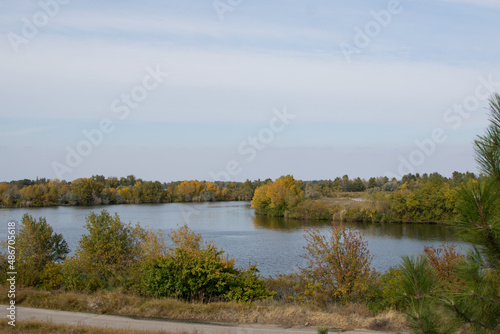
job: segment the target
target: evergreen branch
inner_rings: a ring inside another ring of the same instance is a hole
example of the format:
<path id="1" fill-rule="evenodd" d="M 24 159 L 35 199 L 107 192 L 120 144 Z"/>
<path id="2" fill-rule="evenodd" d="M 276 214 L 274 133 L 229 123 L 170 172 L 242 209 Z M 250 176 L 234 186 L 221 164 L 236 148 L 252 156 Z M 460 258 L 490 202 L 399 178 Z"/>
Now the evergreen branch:
<path id="1" fill-rule="evenodd" d="M 497 327 L 499 326 L 492 327 L 479 321 L 469 318 L 468 316 L 459 310 L 459 309 L 453 301 L 449 301 L 448 299 L 448 301 L 451 305 L 457 314 L 464 320 L 469 323 L 478 325 L 486 329 L 492 330 L 493 331 L 499 328 Z"/>
<path id="2" fill-rule="evenodd" d="M 474 291 L 472 291 L 471 294 L 477 298 L 485 302 L 498 303 L 500 303 L 500 298 L 494 299 L 485 298 L 479 295 Z"/>

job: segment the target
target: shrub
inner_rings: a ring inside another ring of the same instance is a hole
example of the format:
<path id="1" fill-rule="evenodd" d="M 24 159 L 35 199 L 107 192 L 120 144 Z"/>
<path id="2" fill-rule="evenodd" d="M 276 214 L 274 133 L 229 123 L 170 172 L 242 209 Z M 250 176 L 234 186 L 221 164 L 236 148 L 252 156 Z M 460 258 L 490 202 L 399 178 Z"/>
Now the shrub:
<path id="1" fill-rule="evenodd" d="M 61 287 L 63 282 L 62 263 L 48 263 L 43 270 L 40 276 L 41 283 L 40 286 L 46 289 L 56 289 Z"/>
<path id="2" fill-rule="evenodd" d="M 218 250 L 214 244 L 202 245 L 202 238 L 184 226 L 170 234 L 173 244 L 169 251 L 166 255 L 145 260 L 141 265 L 143 293 L 148 295 L 179 298 L 185 300 L 199 300 L 203 301 L 226 300 L 247 302 L 268 297 L 271 295 L 258 275 L 258 271 L 255 266 L 249 266 L 248 270 L 242 271 L 234 267 L 234 260 L 223 256 L 225 252 Z"/>
<path id="3" fill-rule="evenodd" d="M 359 233 L 333 225 L 328 236 L 323 236 L 318 229 L 311 229 L 307 231 L 305 238 L 308 243 L 305 248 L 307 253 L 303 256 L 305 260 L 309 262 L 309 266 L 301 269 L 302 273 L 310 279 L 312 293 L 318 293 L 327 297 L 333 301 L 340 301 L 343 303 L 348 303 L 354 301 L 364 300 L 371 285 L 375 283 L 375 280 L 378 275 L 375 270 L 371 268 L 371 262 L 373 257 L 369 255 L 367 244 Z"/>
<path id="4" fill-rule="evenodd" d="M 307 301 L 319 302 L 318 301 L 309 299 L 306 293 L 306 289 L 309 283 L 306 277 L 297 273 L 291 274 L 282 274 L 275 277 L 270 277 L 266 279 L 266 285 L 268 289 L 274 293 L 273 299 L 279 302 L 286 303 L 301 303 Z"/>
<path id="5" fill-rule="evenodd" d="M 391 268 L 379 277 L 378 277 L 376 285 L 379 289 L 373 299 L 368 305 L 370 309 L 378 311 L 392 308 L 399 310 L 403 310 L 405 306 L 404 303 L 404 293 L 402 289 L 402 273 L 400 268 Z"/>
<path id="6" fill-rule="evenodd" d="M 455 251 L 456 245 L 452 244 L 444 244 L 437 248 L 425 246 L 424 250 L 424 254 L 427 258 L 428 262 L 434 273 L 439 280 L 441 288 L 439 290 L 444 292 L 457 291 L 464 286 L 465 282 L 457 273 L 457 266 L 461 261 L 465 259 L 464 255 L 460 254 Z"/>

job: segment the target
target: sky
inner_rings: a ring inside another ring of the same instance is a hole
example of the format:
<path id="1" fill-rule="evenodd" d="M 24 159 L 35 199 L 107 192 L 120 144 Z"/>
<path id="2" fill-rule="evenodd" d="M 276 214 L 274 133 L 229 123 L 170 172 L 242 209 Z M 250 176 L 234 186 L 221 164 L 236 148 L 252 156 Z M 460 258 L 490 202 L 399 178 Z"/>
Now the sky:
<path id="1" fill-rule="evenodd" d="M 3 0 L 0 5 L 0 181 L 42 178 L 72 180 L 97 174 L 118 177 L 134 174 L 138 178 L 166 182 L 186 179 L 239 181 L 272 178 L 290 174 L 301 180 L 333 179 L 346 174 L 352 177 L 390 176 L 399 178 L 405 174 L 438 172 L 449 177 L 453 171 L 478 171 L 474 160 L 473 141 L 488 125 L 488 97 L 500 90 L 500 45 L 498 41 L 500 0 L 286 0 L 145 1 Z"/>

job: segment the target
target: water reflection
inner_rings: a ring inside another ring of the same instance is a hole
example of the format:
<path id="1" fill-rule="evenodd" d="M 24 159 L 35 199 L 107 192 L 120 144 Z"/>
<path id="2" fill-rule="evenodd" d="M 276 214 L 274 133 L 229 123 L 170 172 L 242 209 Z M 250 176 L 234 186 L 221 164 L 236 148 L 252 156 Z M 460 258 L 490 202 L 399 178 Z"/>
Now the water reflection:
<path id="1" fill-rule="evenodd" d="M 251 217 L 252 222 L 256 228 L 284 231 L 292 231 L 301 230 L 307 227 L 326 227 L 331 225 L 331 222 L 327 221 L 314 221 L 310 220 L 288 219 L 281 217 L 271 217 L 259 215 L 255 215 Z"/>
<path id="2" fill-rule="evenodd" d="M 275 230 L 284 232 L 302 230 L 308 227 L 313 227 L 326 228 L 333 224 L 349 228 L 360 231 L 364 236 L 383 237 L 389 237 L 393 239 L 410 239 L 426 241 L 433 241 L 454 242 L 459 240 L 455 235 L 455 228 L 450 226 L 431 224 L 415 224 L 383 223 L 347 223 L 324 221 L 317 221 L 293 219 L 288 219 L 281 217 L 271 217 L 259 215 L 255 215 L 251 217 L 252 222 L 256 228 Z"/>

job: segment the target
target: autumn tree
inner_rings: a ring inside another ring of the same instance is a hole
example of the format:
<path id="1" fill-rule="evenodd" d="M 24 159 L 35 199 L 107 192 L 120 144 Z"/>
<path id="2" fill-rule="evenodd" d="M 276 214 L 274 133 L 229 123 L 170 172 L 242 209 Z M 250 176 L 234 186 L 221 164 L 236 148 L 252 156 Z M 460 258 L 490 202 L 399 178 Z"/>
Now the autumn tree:
<path id="1" fill-rule="evenodd" d="M 39 207 L 43 205 L 43 198 L 44 190 L 43 186 L 42 186 L 35 184 L 36 185 L 32 185 L 22 188 L 19 192 L 24 201 L 25 201 L 24 206 L 30 206 Z"/>
<path id="2" fill-rule="evenodd" d="M 206 188 L 204 183 L 197 180 L 187 181 L 187 180 L 180 183 L 176 188 L 177 195 L 178 201 L 183 202 L 191 202 L 191 201 L 195 202 L 200 201 L 201 197 L 200 196 L 205 190 Z"/>
<path id="3" fill-rule="evenodd" d="M 16 206 L 20 200 L 21 198 L 18 187 L 14 185 L 15 186 L 11 186 L 2 193 L 1 199 L 3 206 L 8 207 Z"/>
<path id="4" fill-rule="evenodd" d="M 28 286 L 36 286 L 40 284 L 43 272 L 46 270 L 47 266 L 54 263 L 63 261 L 70 250 L 66 242 L 61 234 L 54 233 L 53 229 L 46 221 L 46 219 L 41 217 L 37 220 L 26 213 L 22 219 L 16 244 L 18 252 L 17 266 L 21 282 Z"/>
<path id="5" fill-rule="evenodd" d="M 304 193 L 302 189 L 302 181 L 296 181 L 290 174 L 279 178 L 256 189 L 251 204 L 252 206 L 258 214 L 264 214 L 272 216 L 286 216 L 286 214 L 304 200 Z"/>
<path id="6" fill-rule="evenodd" d="M 90 205 L 94 203 L 94 197 L 97 192 L 98 194 L 96 182 L 91 178 L 80 178 L 73 181 L 71 185 L 72 191 L 76 196 L 80 205 Z"/>
<path id="7" fill-rule="evenodd" d="M 367 243 L 359 233 L 339 226 L 332 226 L 327 236 L 318 229 L 308 229 L 305 236 L 307 243 L 305 248 L 306 253 L 303 257 L 309 265 L 301 268 L 301 272 L 314 284 L 312 288 L 315 294 L 327 296 L 329 300 L 345 303 L 362 300 L 370 286 L 379 275 L 371 266 L 372 258 L 367 247 Z"/>
<path id="8" fill-rule="evenodd" d="M 140 202 L 141 203 L 158 203 L 161 201 L 162 197 L 162 184 L 158 181 L 153 182 L 151 181 L 147 181 L 143 183 L 141 183 Z"/>

